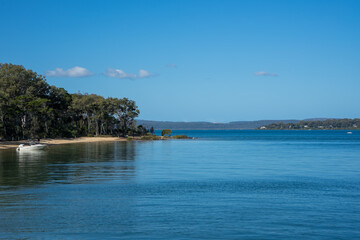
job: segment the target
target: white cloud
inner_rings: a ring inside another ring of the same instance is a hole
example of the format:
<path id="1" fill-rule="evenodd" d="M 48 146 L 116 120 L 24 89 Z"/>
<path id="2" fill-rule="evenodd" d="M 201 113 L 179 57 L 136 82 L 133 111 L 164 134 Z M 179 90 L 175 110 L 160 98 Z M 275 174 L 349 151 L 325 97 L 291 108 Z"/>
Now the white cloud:
<path id="1" fill-rule="evenodd" d="M 171 68 L 176 68 L 178 67 L 174 64 L 167 64 L 166 67 Z"/>
<path id="2" fill-rule="evenodd" d="M 140 71 L 139 69 L 138 78 L 144 78 L 149 77 L 154 75 L 149 72 L 145 70 L 141 69 Z"/>
<path id="3" fill-rule="evenodd" d="M 126 72 L 120 69 L 115 69 L 109 68 L 105 73 L 106 76 L 115 78 L 124 79 L 128 79 L 145 78 L 153 76 L 155 76 L 146 70 L 140 69 L 138 73 L 138 75 L 130 73 L 126 73 Z"/>
<path id="4" fill-rule="evenodd" d="M 253 73 L 257 76 L 271 76 L 275 77 L 279 75 L 275 73 L 266 72 L 264 71 L 260 71 L 258 72 Z"/>
<path id="5" fill-rule="evenodd" d="M 54 70 L 50 70 L 45 72 L 46 76 L 51 77 L 85 77 L 94 75 L 93 73 L 85 68 L 77 66 L 74 67 L 67 70 L 65 70 L 61 68 L 57 68 Z"/>
<path id="6" fill-rule="evenodd" d="M 136 75 L 134 74 L 129 74 L 123 71 L 124 70 L 116 69 L 108 68 L 106 72 L 105 71 L 105 75 L 110 77 L 122 79 L 132 79 L 136 78 Z"/>

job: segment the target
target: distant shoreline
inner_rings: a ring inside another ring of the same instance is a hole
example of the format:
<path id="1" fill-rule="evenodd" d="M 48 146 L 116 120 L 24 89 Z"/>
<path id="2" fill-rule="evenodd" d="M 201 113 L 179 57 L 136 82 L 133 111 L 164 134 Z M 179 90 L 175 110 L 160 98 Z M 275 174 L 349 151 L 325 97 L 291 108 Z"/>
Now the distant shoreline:
<path id="1" fill-rule="evenodd" d="M 174 131 L 177 130 L 246 130 L 259 129 L 263 127 L 269 128 L 280 129 L 282 125 L 282 127 L 288 129 L 300 129 L 303 127 L 306 131 L 308 128 L 331 129 L 360 129 L 360 119 L 356 118 L 354 119 L 350 119 L 342 118 L 344 119 L 322 118 L 313 118 L 309 119 L 299 120 L 294 119 L 284 120 L 268 120 L 246 121 L 235 121 L 226 123 L 204 122 L 182 122 L 160 121 L 143 120 L 139 119 L 136 120 L 137 124 L 143 126 L 147 128 L 153 127 L 155 130 L 170 129 Z"/>

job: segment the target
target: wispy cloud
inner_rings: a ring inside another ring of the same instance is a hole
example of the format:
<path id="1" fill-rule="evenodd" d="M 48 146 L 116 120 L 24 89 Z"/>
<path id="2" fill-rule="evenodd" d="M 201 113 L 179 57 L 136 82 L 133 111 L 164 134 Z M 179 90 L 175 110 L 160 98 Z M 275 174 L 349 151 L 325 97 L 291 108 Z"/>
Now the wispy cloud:
<path id="1" fill-rule="evenodd" d="M 124 71 L 119 69 L 115 69 L 109 68 L 105 73 L 106 76 L 115 78 L 126 79 L 132 79 L 136 78 L 136 75 L 134 74 L 129 74 L 125 72 Z"/>
<path id="2" fill-rule="evenodd" d="M 257 76 L 270 76 L 275 77 L 279 75 L 275 73 L 266 72 L 264 71 L 261 71 L 253 73 Z"/>
<path id="3" fill-rule="evenodd" d="M 106 72 L 104 74 L 109 77 L 117 78 L 122 79 L 130 79 L 143 78 L 147 78 L 153 76 L 155 75 L 151 73 L 146 70 L 142 69 L 141 68 L 136 76 L 136 74 L 128 73 L 120 69 L 116 69 L 108 68 Z"/>
<path id="4" fill-rule="evenodd" d="M 138 74 L 138 78 L 145 78 L 153 76 L 154 75 L 149 72 L 145 70 L 141 69 L 140 69 Z"/>
<path id="5" fill-rule="evenodd" d="M 166 67 L 171 68 L 177 68 L 177 65 L 173 64 L 167 64 Z"/>
<path id="6" fill-rule="evenodd" d="M 49 77 L 75 77 L 73 78 L 80 77 L 85 77 L 94 75 L 93 73 L 85 68 L 77 66 L 74 67 L 66 70 L 65 70 L 61 68 L 57 68 L 54 70 L 50 70 L 45 72 L 45 75 Z"/>

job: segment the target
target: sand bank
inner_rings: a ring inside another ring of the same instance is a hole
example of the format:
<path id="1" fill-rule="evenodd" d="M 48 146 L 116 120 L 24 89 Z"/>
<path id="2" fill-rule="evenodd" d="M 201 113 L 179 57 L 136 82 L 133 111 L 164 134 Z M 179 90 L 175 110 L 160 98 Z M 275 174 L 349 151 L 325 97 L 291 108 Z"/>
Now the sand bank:
<path id="1" fill-rule="evenodd" d="M 127 139 L 126 138 L 116 137 L 80 137 L 80 138 L 60 139 L 42 139 L 41 138 L 40 143 L 44 144 L 53 145 L 63 144 L 78 143 L 102 142 L 112 142 L 123 141 L 127 141 Z M 29 142 L 25 140 L 23 141 L 0 141 L 0 150 L 3 149 L 9 149 L 18 147 L 21 143 L 22 144 Z"/>

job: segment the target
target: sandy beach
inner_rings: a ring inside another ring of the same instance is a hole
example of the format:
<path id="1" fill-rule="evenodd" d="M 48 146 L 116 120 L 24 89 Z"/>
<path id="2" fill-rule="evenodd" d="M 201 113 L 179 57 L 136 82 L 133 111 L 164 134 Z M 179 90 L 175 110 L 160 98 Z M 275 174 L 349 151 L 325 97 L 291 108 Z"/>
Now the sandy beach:
<path id="1" fill-rule="evenodd" d="M 79 143 L 100 142 L 110 142 L 123 141 L 127 141 L 127 139 L 126 138 L 118 137 L 81 137 L 79 138 L 59 139 L 42 139 L 41 138 L 40 143 L 44 144 L 53 145 L 64 144 Z M 15 148 L 17 147 L 21 144 L 28 143 L 27 139 L 22 141 L 6 141 L 0 142 L 0 150 L 7 149 Z"/>

